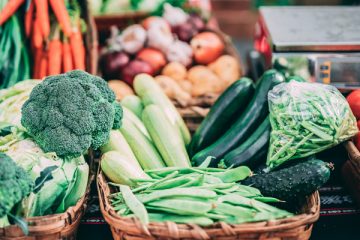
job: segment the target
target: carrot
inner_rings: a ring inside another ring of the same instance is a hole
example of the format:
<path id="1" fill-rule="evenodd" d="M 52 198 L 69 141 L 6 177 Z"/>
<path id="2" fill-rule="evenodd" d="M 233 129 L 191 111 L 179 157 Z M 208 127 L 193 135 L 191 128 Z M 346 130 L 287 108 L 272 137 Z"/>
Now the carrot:
<path id="1" fill-rule="evenodd" d="M 7 4 L 4 7 L 0 13 L 0 26 L 8 20 L 17 10 L 24 2 L 26 0 L 9 0 Z"/>
<path id="2" fill-rule="evenodd" d="M 65 39 L 62 46 L 63 46 L 62 51 L 62 58 L 63 68 L 63 72 L 67 72 L 73 70 L 73 65 L 71 49 L 70 45 L 67 39 Z"/>
<path id="3" fill-rule="evenodd" d="M 81 32 L 77 29 L 73 31 L 70 37 L 70 43 L 75 69 L 85 70 L 85 50 L 84 46 Z"/>
<path id="4" fill-rule="evenodd" d="M 48 67 L 48 55 L 46 51 L 42 51 L 41 56 L 41 58 L 39 64 L 39 79 L 42 79 L 47 76 L 48 69 L 47 65 Z"/>
<path id="5" fill-rule="evenodd" d="M 34 55 L 34 59 L 33 74 L 33 79 L 37 79 L 41 78 L 39 77 L 40 73 L 39 75 L 40 69 L 40 63 L 42 56 L 42 49 L 40 48 L 34 48 L 33 51 Z"/>
<path id="6" fill-rule="evenodd" d="M 61 69 L 62 49 L 62 44 L 60 40 L 58 39 L 52 39 L 49 43 L 49 48 L 48 53 L 49 57 L 48 62 L 49 62 L 48 67 L 48 75 L 56 75 L 61 73 Z"/>
<path id="7" fill-rule="evenodd" d="M 72 33 L 71 28 L 72 30 L 71 25 L 70 18 L 65 5 L 64 0 L 49 0 L 50 2 L 51 7 L 65 35 L 69 37 Z"/>
<path id="8" fill-rule="evenodd" d="M 47 39 L 50 33 L 50 25 L 49 16 L 48 1 L 46 0 L 35 0 L 36 12 L 36 18 L 39 19 L 39 23 L 42 35 L 43 35 L 44 39 Z"/>
<path id="9" fill-rule="evenodd" d="M 33 23 L 33 28 L 32 39 L 32 43 L 35 48 L 41 48 L 43 42 L 43 38 L 41 32 L 39 21 L 39 20 L 40 19 L 36 18 Z"/>
<path id="10" fill-rule="evenodd" d="M 26 36 L 29 37 L 31 33 L 31 30 L 33 22 L 34 9 L 34 5 L 33 1 L 31 1 L 29 7 L 30 8 L 26 11 L 24 20 L 25 30 Z"/>

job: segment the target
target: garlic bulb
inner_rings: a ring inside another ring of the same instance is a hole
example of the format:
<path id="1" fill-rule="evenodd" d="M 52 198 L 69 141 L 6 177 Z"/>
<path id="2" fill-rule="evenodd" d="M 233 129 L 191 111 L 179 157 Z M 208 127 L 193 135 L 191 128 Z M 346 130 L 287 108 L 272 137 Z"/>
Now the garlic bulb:
<path id="1" fill-rule="evenodd" d="M 176 26 L 180 25 L 184 23 L 188 20 L 189 16 L 188 14 L 184 12 L 181 8 L 174 7 L 171 5 L 167 3 L 165 4 L 164 5 L 164 9 L 163 18 L 172 26 Z"/>
<path id="2" fill-rule="evenodd" d="M 128 27 L 123 31 L 120 37 L 121 47 L 122 45 L 123 50 L 127 52 L 127 53 L 134 54 L 143 48 L 146 40 L 147 35 L 145 30 L 141 25 L 137 24 Z"/>
<path id="3" fill-rule="evenodd" d="M 178 40 L 177 40 L 168 48 L 166 52 L 166 56 L 169 62 L 178 62 L 186 66 L 190 65 L 192 62 L 192 56 L 193 54 L 192 49 L 188 43 Z"/>

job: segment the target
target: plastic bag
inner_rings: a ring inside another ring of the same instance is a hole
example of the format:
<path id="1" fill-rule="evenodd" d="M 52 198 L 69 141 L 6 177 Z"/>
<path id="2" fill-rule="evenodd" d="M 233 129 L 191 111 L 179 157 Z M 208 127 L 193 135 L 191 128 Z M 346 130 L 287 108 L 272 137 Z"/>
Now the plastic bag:
<path id="1" fill-rule="evenodd" d="M 289 83 L 283 83 L 274 87 L 268 95 L 270 114 L 270 119 L 272 130 L 270 138 L 270 144 L 267 159 L 267 164 L 271 170 L 290 159 L 302 158 L 322 151 L 338 144 L 354 136 L 358 131 L 355 118 L 346 100 L 336 88 L 332 86 L 316 83 L 304 83 L 292 81 Z"/>

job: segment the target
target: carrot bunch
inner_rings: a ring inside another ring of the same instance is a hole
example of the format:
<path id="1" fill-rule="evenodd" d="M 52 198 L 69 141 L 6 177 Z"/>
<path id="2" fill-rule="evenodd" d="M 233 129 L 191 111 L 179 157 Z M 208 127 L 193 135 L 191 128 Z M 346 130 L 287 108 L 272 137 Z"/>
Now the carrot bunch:
<path id="1" fill-rule="evenodd" d="M 24 30 L 26 35 L 30 40 L 34 62 L 33 71 L 33 78 L 40 79 L 46 76 L 58 74 L 75 69 L 85 70 L 85 50 L 81 27 L 80 11 L 78 6 L 76 0 L 31 0 L 24 17 Z M 27 1 L 23 0 L 9 0 L 7 4 L 0 13 L 0 26 L 5 22 Z"/>

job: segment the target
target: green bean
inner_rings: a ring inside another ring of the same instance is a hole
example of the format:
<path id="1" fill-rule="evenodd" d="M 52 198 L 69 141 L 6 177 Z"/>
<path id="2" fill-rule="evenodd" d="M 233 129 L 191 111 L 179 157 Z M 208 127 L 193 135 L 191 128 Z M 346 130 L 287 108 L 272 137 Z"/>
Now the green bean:
<path id="1" fill-rule="evenodd" d="M 234 216 L 238 218 L 250 219 L 255 215 L 253 210 L 250 208 L 238 206 L 234 206 L 230 204 L 224 203 L 217 203 L 215 207 L 212 211 L 212 212 L 217 213 L 233 216 Z"/>
<path id="2" fill-rule="evenodd" d="M 150 213 L 149 216 L 150 220 L 156 222 L 161 222 L 170 221 L 178 223 L 192 224 L 196 224 L 202 226 L 207 226 L 213 224 L 214 222 L 213 220 L 207 217 L 201 216 L 187 216 L 171 214 L 154 213 Z"/>
<path id="3" fill-rule="evenodd" d="M 212 175 L 204 175 L 204 182 L 207 184 L 220 184 L 224 182 L 219 178 Z"/>
<path id="4" fill-rule="evenodd" d="M 135 215 L 141 222 L 142 224 L 147 225 L 149 222 L 149 217 L 147 211 L 145 207 L 135 196 L 131 190 L 130 187 L 123 185 L 119 187 L 121 191 L 124 199 L 124 201 L 128 207 Z"/>
<path id="5" fill-rule="evenodd" d="M 266 203 L 270 203 L 285 202 L 283 201 L 282 201 L 276 198 L 271 197 L 257 196 L 252 199 L 254 199 L 261 202 Z"/>
<path id="6" fill-rule="evenodd" d="M 170 179 L 160 183 L 156 184 L 150 188 L 152 189 L 150 190 L 155 190 L 166 189 L 178 187 L 191 181 L 193 179 L 189 176 L 191 175 L 185 175 L 172 179 Z"/>
<path id="7" fill-rule="evenodd" d="M 178 171 L 174 171 L 176 172 L 173 172 L 167 176 L 161 179 L 160 179 L 155 182 L 148 185 L 139 186 L 139 187 L 132 190 L 133 192 L 134 193 L 135 193 L 145 190 L 154 186 L 163 182 L 167 181 L 168 179 L 172 179 L 174 177 L 178 175 Z"/>
<path id="8" fill-rule="evenodd" d="M 214 198 L 217 196 L 215 192 L 210 190 L 203 189 L 183 188 L 172 188 L 174 189 L 161 190 L 157 190 L 151 193 L 144 195 L 141 196 L 137 195 L 136 197 L 143 203 L 147 203 L 156 200 L 169 197 L 181 197 L 179 196 L 198 198 L 206 198 L 204 199 Z"/>
<path id="9" fill-rule="evenodd" d="M 159 211 L 161 211 L 173 213 L 181 215 L 201 215 L 205 214 L 211 210 L 212 208 L 212 203 L 205 202 L 201 200 L 197 200 L 193 199 L 194 200 L 180 199 L 159 199 L 159 200 L 152 202 L 147 203 L 146 205 L 148 208 L 151 207 L 151 209 L 155 209 Z"/>
<path id="10" fill-rule="evenodd" d="M 187 183 L 186 182 L 185 184 L 178 186 L 182 188 L 187 187 L 200 186 L 204 184 L 205 175 L 200 175 L 193 177 L 192 180 Z"/>
<path id="11" fill-rule="evenodd" d="M 232 169 L 230 169 L 224 172 L 220 173 L 214 173 L 213 175 L 219 178 L 225 183 L 237 182 L 243 180 L 252 174 L 251 170 L 247 167 L 246 166 L 243 166 Z"/>

